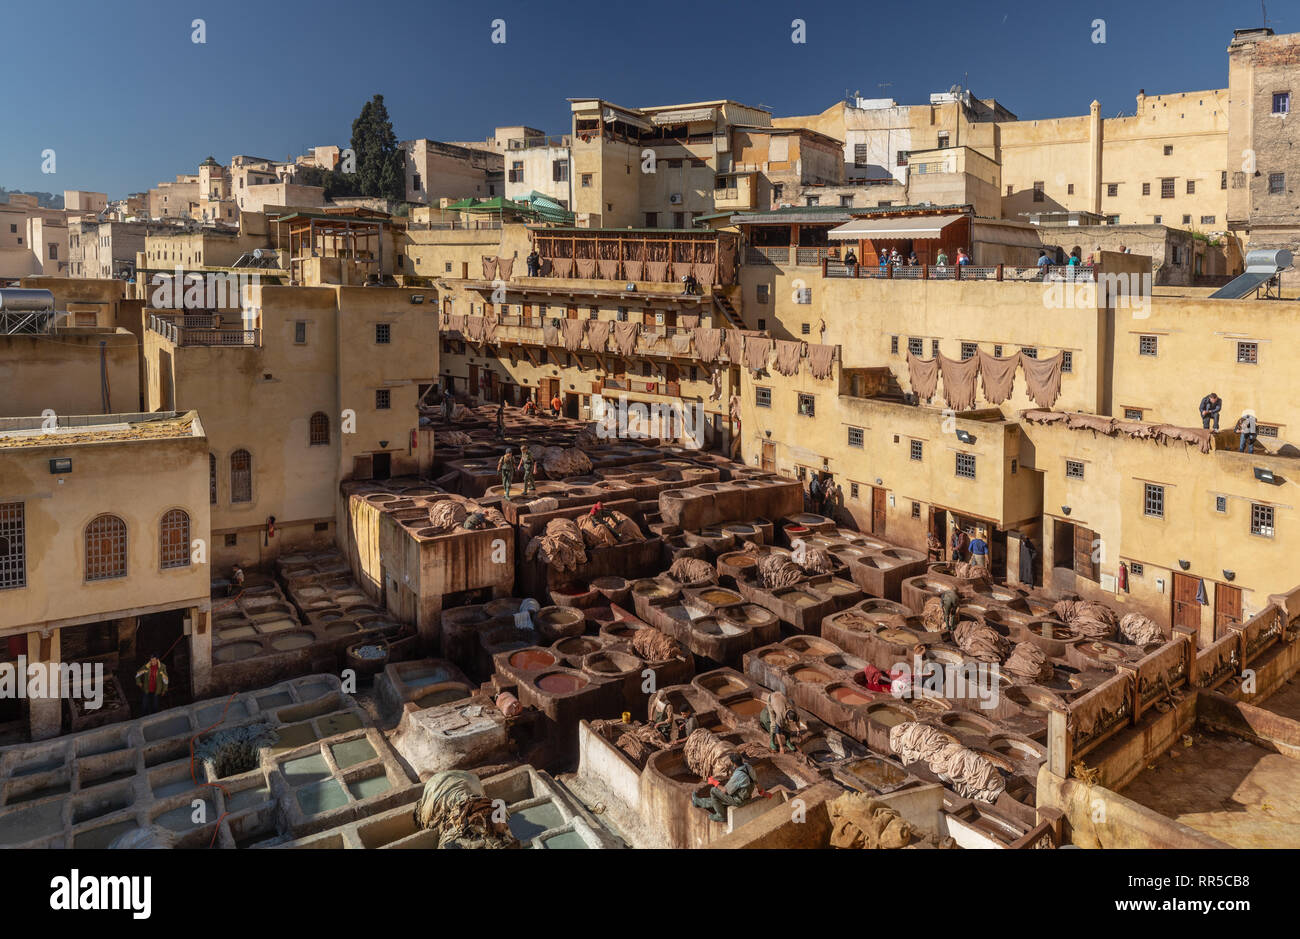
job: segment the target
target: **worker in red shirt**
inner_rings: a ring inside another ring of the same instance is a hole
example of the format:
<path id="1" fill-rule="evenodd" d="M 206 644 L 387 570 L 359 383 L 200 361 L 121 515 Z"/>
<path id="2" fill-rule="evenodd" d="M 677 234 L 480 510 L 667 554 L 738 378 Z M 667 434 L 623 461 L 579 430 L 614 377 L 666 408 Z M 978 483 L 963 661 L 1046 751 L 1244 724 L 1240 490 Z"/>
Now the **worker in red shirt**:
<path id="1" fill-rule="evenodd" d="M 141 716 L 157 712 L 160 697 L 167 692 L 168 684 L 168 677 L 166 669 L 157 656 L 153 655 L 142 668 L 137 671 L 135 678 L 142 695 Z"/>

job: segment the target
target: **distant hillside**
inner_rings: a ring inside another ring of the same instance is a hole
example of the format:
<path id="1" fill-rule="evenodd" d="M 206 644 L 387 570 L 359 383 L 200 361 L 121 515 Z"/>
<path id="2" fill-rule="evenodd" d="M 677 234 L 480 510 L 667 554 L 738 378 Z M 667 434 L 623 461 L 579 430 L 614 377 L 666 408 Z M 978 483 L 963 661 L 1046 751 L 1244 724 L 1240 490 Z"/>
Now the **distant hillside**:
<path id="1" fill-rule="evenodd" d="M 0 185 L 0 203 L 7 203 L 9 200 L 8 196 L 12 192 L 20 194 L 32 195 L 38 197 L 38 204 L 42 207 L 54 209 L 64 209 L 63 195 L 46 192 L 26 192 L 19 190 L 8 190 Z"/>

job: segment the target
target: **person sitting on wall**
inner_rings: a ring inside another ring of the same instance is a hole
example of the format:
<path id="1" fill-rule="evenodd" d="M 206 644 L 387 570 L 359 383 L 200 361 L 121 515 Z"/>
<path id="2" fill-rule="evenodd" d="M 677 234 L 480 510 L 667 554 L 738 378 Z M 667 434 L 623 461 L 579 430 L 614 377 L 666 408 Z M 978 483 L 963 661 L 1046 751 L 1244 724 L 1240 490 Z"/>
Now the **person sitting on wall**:
<path id="1" fill-rule="evenodd" d="M 696 295 L 700 293 L 700 284 L 692 272 L 682 276 L 682 281 L 684 288 L 684 294 L 689 295 Z"/>
<path id="2" fill-rule="evenodd" d="M 786 750 L 792 752 L 796 749 L 790 738 L 804 730 L 795 710 L 785 695 L 779 691 L 774 691 L 770 696 L 768 702 L 760 712 L 758 719 L 760 726 L 769 733 L 769 748 L 775 751 Z"/>
<path id="3" fill-rule="evenodd" d="M 741 806 L 751 801 L 757 788 L 757 777 L 754 769 L 739 752 L 733 751 L 729 756 L 733 771 L 725 785 L 718 785 L 717 780 L 709 779 L 713 784 L 707 796 L 692 795 L 692 806 L 711 809 L 710 820 L 717 822 L 726 822 L 725 808 L 729 806 Z"/>
<path id="4" fill-rule="evenodd" d="M 158 710 L 160 696 L 166 693 L 168 686 L 168 676 L 166 668 L 161 662 L 157 655 L 151 655 L 147 663 L 136 672 L 135 679 L 142 695 L 141 716 L 152 714 Z"/>
<path id="5" fill-rule="evenodd" d="M 1199 409 L 1203 424 L 1203 430 L 1212 428 L 1216 433 L 1219 429 L 1220 414 L 1222 407 L 1222 401 L 1215 392 L 1211 392 L 1200 401 Z"/>

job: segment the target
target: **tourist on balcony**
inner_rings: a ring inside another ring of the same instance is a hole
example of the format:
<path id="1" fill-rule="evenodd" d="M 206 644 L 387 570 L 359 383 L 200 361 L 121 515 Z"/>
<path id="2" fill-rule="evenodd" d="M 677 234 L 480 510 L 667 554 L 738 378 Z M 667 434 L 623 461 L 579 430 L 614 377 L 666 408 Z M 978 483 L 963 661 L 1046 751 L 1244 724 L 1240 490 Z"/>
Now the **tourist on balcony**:
<path id="1" fill-rule="evenodd" d="M 957 265 L 960 266 L 966 266 L 970 264 L 971 260 L 964 248 L 958 248 Z"/>
<path id="2" fill-rule="evenodd" d="M 1040 250 L 1038 259 L 1036 263 L 1039 270 L 1042 273 L 1044 281 L 1048 280 L 1050 268 L 1052 262 L 1045 250 Z"/>
<path id="3" fill-rule="evenodd" d="M 879 255 L 879 263 L 880 273 L 883 275 L 886 271 L 889 262 L 889 258 L 886 252 L 881 251 Z"/>
<path id="4" fill-rule="evenodd" d="M 1253 411 L 1246 409 L 1238 420 L 1234 429 L 1239 435 L 1239 445 L 1238 452 L 1248 452 L 1253 455 L 1257 434 L 1257 420 Z"/>
<path id="5" fill-rule="evenodd" d="M 948 257 L 944 249 L 940 248 L 936 257 L 936 265 L 940 267 L 946 267 L 949 263 Z"/>
<path id="6" fill-rule="evenodd" d="M 1068 266 L 1073 267 L 1079 267 L 1082 262 L 1080 249 L 1076 247 L 1072 251 L 1067 261 Z"/>
<path id="7" fill-rule="evenodd" d="M 919 266 L 919 259 L 914 250 L 910 252 L 907 262 L 907 266 Z"/>
<path id="8" fill-rule="evenodd" d="M 684 287 L 684 294 L 689 295 L 700 295 L 700 284 L 692 272 L 682 276 L 682 280 Z"/>
<path id="9" fill-rule="evenodd" d="M 1199 409 L 1203 424 L 1203 429 L 1212 429 L 1217 432 L 1219 430 L 1220 414 L 1222 407 L 1222 401 L 1216 393 L 1211 392 L 1200 401 Z"/>
<path id="10" fill-rule="evenodd" d="M 540 257 L 535 246 L 526 257 L 526 263 L 529 277 L 535 277 L 540 275 Z"/>
<path id="11" fill-rule="evenodd" d="M 858 259 L 852 247 L 849 247 L 845 253 L 843 262 L 846 268 L 852 269 L 858 265 Z"/>

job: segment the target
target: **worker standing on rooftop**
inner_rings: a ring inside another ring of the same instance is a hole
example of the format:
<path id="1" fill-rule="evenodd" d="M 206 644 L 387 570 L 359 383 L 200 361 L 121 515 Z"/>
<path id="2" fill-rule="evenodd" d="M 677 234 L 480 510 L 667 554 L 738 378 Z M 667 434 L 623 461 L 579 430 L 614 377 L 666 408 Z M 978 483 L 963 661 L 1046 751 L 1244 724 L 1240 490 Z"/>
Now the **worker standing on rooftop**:
<path id="1" fill-rule="evenodd" d="M 518 464 L 523 486 L 523 495 L 527 496 L 535 490 L 534 479 L 534 460 L 526 443 L 520 445 L 520 456 Z"/>
<path id="2" fill-rule="evenodd" d="M 505 436 L 505 425 L 504 421 L 505 413 L 505 407 L 504 396 L 499 402 L 496 414 L 496 437 L 503 440 Z"/>

